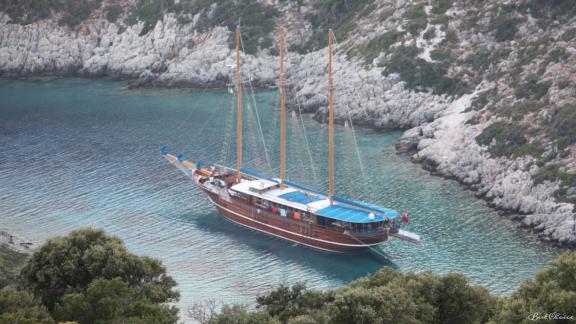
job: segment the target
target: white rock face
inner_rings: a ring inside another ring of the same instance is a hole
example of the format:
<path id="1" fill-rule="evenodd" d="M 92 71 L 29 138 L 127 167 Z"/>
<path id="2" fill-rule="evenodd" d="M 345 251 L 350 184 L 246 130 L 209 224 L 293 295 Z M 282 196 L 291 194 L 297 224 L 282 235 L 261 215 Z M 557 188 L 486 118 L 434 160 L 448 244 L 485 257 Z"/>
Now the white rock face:
<path id="1" fill-rule="evenodd" d="M 235 55 L 228 47 L 228 30 L 222 26 L 205 33 L 194 32 L 192 24 L 178 25 L 174 17 L 166 16 L 155 26 L 154 30 L 143 36 L 139 35 L 144 25 L 138 24 L 120 32 L 118 26 L 103 20 L 91 21 L 81 26 L 80 31 L 72 31 L 51 21 L 43 21 L 25 26 L 7 23 L 8 19 L 4 15 L 0 21 L 0 76 L 69 75 L 73 74 L 90 76 L 107 75 L 126 78 L 137 78 L 142 75 L 145 81 L 157 86 L 223 86 L 231 74 Z M 247 55 L 244 59 L 243 74 L 249 75 L 262 84 L 270 84 L 274 79 L 273 66 L 271 57 L 264 55 L 256 57 Z"/>
<path id="2" fill-rule="evenodd" d="M 555 203 L 552 195 L 558 188 L 558 183 L 545 183 L 535 186 L 532 177 L 538 170 L 536 165 L 529 167 L 532 158 L 527 157 L 510 160 L 502 158 L 493 159 L 474 139 L 487 124 L 470 125 L 465 123 L 473 114 L 465 111 L 482 86 L 474 93 L 455 100 L 425 92 L 414 92 L 407 89 L 396 75 L 384 76 L 380 67 L 366 68 L 356 61 L 350 61 L 336 48 L 334 58 L 334 75 L 336 119 L 341 123 L 351 118 L 354 124 L 383 129 L 407 129 L 396 145 L 399 152 L 415 152 L 413 160 L 434 173 L 458 181 L 476 191 L 478 196 L 486 198 L 494 207 L 521 213 L 523 224 L 534 228 L 545 239 L 566 244 L 576 244 L 572 204 Z M 116 24 L 98 20 L 84 23 L 78 31 L 72 31 L 51 21 L 44 21 L 25 26 L 10 24 L 7 17 L 0 13 L 0 77 L 14 77 L 48 75 L 65 75 L 108 76 L 138 79 L 141 86 L 162 86 L 221 87 L 230 81 L 235 72 L 235 52 L 228 48 L 228 29 L 219 27 L 205 33 L 194 32 L 193 24 L 179 25 L 174 17 L 167 16 L 148 34 L 139 37 L 143 25 L 135 25 L 121 32 Z M 292 97 L 301 99 L 290 103 L 294 109 L 299 105 L 303 112 L 317 113 L 317 119 L 322 120 L 326 114 L 327 92 L 326 49 L 304 55 L 289 54 L 287 58 L 287 75 Z M 257 56 L 243 55 L 242 74 L 256 85 L 273 85 L 277 80 L 278 58 L 260 52 Z M 428 60 L 430 51 L 444 35 L 437 30 L 437 37 L 421 44 L 425 49 L 423 58 Z M 393 27 L 382 23 L 378 28 L 387 30 Z M 365 31 L 364 37 L 371 35 L 369 31 Z"/>

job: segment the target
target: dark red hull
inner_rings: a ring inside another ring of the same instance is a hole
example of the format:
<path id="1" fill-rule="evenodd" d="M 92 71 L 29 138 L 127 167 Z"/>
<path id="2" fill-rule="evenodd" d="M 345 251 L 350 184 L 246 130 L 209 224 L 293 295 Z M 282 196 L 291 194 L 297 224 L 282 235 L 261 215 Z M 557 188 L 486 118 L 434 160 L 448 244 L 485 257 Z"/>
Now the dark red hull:
<path id="1" fill-rule="evenodd" d="M 373 246 L 388 240 L 389 235 L 388 231 L 380 232 L 370 235 L 357 236 L 343 231 L 329 230 L 307 222 L 291 220 L 245 204 L 239 201 L 221 199 L 217 194 L 204 190 L 208 194 L 209 198 L 223 216 L 233 222 L 249 228 L 258 231 L 317 249 L 330 252 L 353 252 L 361 250 L 365 250 Z"/>

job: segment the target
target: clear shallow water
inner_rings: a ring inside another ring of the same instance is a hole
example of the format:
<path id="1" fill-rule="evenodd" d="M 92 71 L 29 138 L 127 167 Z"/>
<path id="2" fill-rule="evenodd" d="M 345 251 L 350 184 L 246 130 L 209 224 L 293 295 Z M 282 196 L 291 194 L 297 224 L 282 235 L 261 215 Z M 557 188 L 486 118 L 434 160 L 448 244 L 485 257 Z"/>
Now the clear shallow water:
<path id="1" fill-rule="evenodd" d="M 0 81 L 0 226 L 38 243 L 53 235 L 66 233 L 81 226 L 98 227 L 121 237 L 133 252 L 161 258 L 179 284 L 183 313 L 194 302 L 212 298 L 226 302 L 252 303 L 255 296 L 281 283 L 289 284 L 304 280 L 313 288 L 336 287 L 387 265 L 402 271 L 465 272 L 473 282 L 484 284 L 495 293 L 505 294 L 513 291 L 524 278 L 531 277 L 559 252 L 555 249 L 539 244 L 530 235 L 513 229 L 514 225 L 453 182 L 430 176 L 406 157 L 394 155 L 394 145 L 399 133 L 382 134 L 361 130 L 356 131 L 364 173 L 363 177 L 350 129 L 338 128 L 336 137 L 337 191 L 342 195 L 384 205 L 412 214 L 408 229 L 421 234 L 426 242 L 422 247 L 395 240 L 380 247 L 379 252 L 355 256 L 326 254 L 246 230 L 224 220 L 195 186 L 162 158 L 157 149 L 166 144 L 175 152 L 183 152 L 195 161 L 231 163 L 236 151 L 225 148 L 230 141 L 232 97 L 224 91 L 126 90 L 122 81 L 64 79 L 45 81 Z M 288 117 L 288 174 L 291 179 L 322 189 L 326 188 L 326 127 L 305 119 L 319 181 L 315 179 L 297 119 Z M 275 92 L 258 92 L 257 97 L 263 129 L 273 166 L 277 165 L 277 96 Z M 268 169 L 254 118 L 247 118 L 245 147 L 248 164 L 273 176 L 276 170 Z"/>

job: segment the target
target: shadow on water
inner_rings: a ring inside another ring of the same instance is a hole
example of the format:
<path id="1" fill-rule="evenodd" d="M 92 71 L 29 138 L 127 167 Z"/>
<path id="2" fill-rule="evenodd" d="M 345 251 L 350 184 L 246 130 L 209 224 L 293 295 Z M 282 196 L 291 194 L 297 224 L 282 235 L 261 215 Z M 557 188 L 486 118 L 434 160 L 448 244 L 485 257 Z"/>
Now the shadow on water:
<path id="1" fill-rule="evenodd" d="M 299 244 L 291 242 L 243 227 L 228 220 L 217 212 L 207 210 L 202 214 L 189 214 L 176 216 L 179 221 L 192 223 L 197 230 L 205 232 L 209 236 L 221 237 L 232 244 L 239 245 L 248 248 L 258 254 L 267 254 L 283 260 L 292 262 L 307 266 L 330 277 L 340 278 L 348 281 L 377 271 L 385 266 L 398 269 L 397 265 L 384 253 L 379 249 L 375 252 L 368 250 L 355 254 L 348 253 L 344 254 L 324 252 Z"/>

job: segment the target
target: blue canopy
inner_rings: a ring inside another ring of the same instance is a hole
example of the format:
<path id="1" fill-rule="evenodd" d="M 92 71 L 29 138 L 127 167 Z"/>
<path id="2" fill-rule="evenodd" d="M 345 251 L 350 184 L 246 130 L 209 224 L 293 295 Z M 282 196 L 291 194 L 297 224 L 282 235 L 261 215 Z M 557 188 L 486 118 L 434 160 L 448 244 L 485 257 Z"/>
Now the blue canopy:
<path id="1" fill-rule="evenodd" d="M 382 207 L 375 205 L 363 202 L 355 201 L 343 198 L 337 197 L 333 197 L 334 202 L 335 201 L 345 203 L 354 206 L 362 208 L 371 210 L 379 213 L 383 213 L 387 216 L 393 218 L 397 216 L 398 215 L 397 211 L 387 208 Z"/>
<path id="2" fill-rule="evenodd" d="M 298 191 L 295 191 L 287 193 L 277 196 L 280 198 L 282 198 L 292 202 L 300 203 L 305 205 L 309 203 L 324 199 L 317 196 L 308 194 L 304 192 Z"/>
<path id="3" fill-rule="evenodd" d="M 369 218 L 369 212 L 351 207 L 345 205 L 335 204 L 316 211 L 317 215 L 341 221 L 353 223 L 366 223 L 383 221 L 386 218 L 382 215 L 378 214 L 374 214 L 374 218 L 372 219 Z"/>

